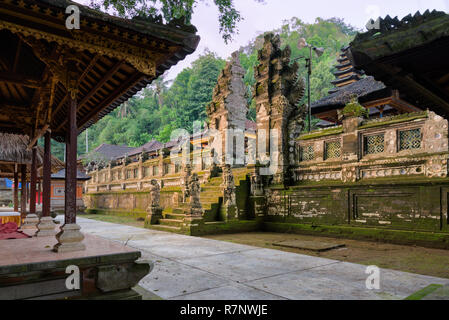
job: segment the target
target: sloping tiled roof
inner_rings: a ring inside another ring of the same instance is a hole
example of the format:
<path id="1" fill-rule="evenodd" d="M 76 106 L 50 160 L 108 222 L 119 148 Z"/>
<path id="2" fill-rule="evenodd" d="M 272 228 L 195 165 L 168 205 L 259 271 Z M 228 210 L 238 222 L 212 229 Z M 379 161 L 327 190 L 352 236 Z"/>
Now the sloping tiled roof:
<path id="1" fill-rule="evenodd" d="M 65 179 L 65 169 L 63 169 L 58 172 L 51 175 L 51 179 Z M 87 180 L 91 178 L 83 172 L 77 170 L 77 180 Z"/>
<path id="2" fill-rule="evenodd" d="M 128 156 L 131 156 L 142 153 L 143 152 L 148 152 L 157 150 L 162 148 L 163 146 L 163 144 L 156 140 L 153 140 L 139 147 L 134 149 L 133 151 L 128 153 Z"/>
<path id="3" fill-rule="evenodd" d="M 133 152 L 136 148 L 126 146 L 122 145 L 122 146 L 118 145 L 102 144 L 93 151 L 102 155 L 107 159 L 115 159 L 126 154 L 127 153 Z"/>
<path id="4" fill-rule="evenodd" d="M 339 88 L 338 91 L 312 103 L 312 113 L 316 113 L 326 111 L 321 109 L 329 109 L 342 107 L 348 103 L 352 95 L 356 95 L 359 99 L 367 97 L 373 94 L 378 94 L 382 95 L 383 90 L 387 90 L 386 86 L 382 82 L 376 81 L 373 77 L 369 76 L 353 83 L 343 87 Z"/>

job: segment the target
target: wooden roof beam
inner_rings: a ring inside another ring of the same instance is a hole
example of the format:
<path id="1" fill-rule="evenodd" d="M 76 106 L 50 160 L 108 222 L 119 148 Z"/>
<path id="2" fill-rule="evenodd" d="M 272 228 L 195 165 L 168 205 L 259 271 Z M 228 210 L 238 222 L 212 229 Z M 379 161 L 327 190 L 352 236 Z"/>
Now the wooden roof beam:
<path id="1" fill-rule="evenodd" d="M 108 71 L 98 83 L 80 100 L 77 107 L 78 112 L 83 106 L 91 97 L 97 93 L 100 88 L 108 81 L 112 78 L 112 77 L 120 68 L 124 63 L 124 60 L 120 60 L 110 69 Z M 66 119 L 60 124 L 56 130 L 57 131 L 58 131 L 65 126 L 68 120 Z"/>
<path id="2" fill-rule="evenodd" d="M 78 128 L 82 128 L 92 117 L 98 116 L 101 111 L 111 103 L 112 103 L 114 99 L 113 97 L 122 94 L 126 91 L 126 88 L 128 88 L 136 83 L 140 82 L 144 77 L 140 72 L 137 72 L 133 74 L 133 75 L 129 77 L 129 81 L 123 83 L 113 92 L 95 109 L 90 112 L 85 116 L 78 122 Z"/>
<path id="3" fill-rule="evenodd" d="M 8 72 L 0 72 L 0 82 L 6 83 L 33 88 L 41 88 L 42 86 L 41 79 L 31 76 L 19 75 L 14 73 Z"/>

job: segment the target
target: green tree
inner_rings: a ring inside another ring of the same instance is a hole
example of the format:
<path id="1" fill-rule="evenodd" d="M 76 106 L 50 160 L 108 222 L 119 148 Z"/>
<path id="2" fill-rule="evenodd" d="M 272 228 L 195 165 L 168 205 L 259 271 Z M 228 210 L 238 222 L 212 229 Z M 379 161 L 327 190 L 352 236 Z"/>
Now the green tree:
<path id="1" fill-rule="evenodd" d="M 124 17 L 137 17 L 146 18 L 150 17 L 154 18 L 159 15 L 167 21 L 184 17 L 187 23 L 190 23 L 196 5 L 205 0 L 91 0 L 90 5 L 93 9 L 108 11 L 112 10 L 118 15 Z M 232 36 L 238 31 L 237 24 L 243 19 L 239 11 L 235 8 L 233 0 L 207 0 L 207 2 L 211 2 L 218 8 L 219 14 L 218 20 L 219 22 L 219 31 L 226 43 L 232 40 Z M 253 0 L 262 4 L 265 0 Z"/>

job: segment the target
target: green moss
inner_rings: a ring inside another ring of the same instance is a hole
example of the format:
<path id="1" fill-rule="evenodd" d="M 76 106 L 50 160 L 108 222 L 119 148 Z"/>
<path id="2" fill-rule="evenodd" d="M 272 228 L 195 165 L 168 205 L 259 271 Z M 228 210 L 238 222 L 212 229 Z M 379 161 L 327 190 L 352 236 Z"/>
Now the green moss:
<path id="1" fill-rule="evenodd" d="M 373 121 L 372 122 L 368 121 L 358 128 L 361 129 L 366 129 L 375 127 L 384 126 L 405 122 L 426 118 L 428 116 L 426 111 L 421 112 L 408 114 L 406 114 L 400 115 L 389 118 L 388 118 L 384 121 L 379 120 Z"/>
<path id="2" fill-rule="evenodd" d="M 368 117 L 369 113 L 368 110 L 358 103 L 357 96 L 353 96 L 348 104 L 343 108 L 342 113 L 345 117 Z"/>
<path id="3" fill-rule="evenodd" d="M 449 233 L 422 232 L 401 230 L 382 229 L 374 228 L 366 228 L 351 226 L 329 225 L 297 224 L 289 223 L 263 222 L 263 231 L 274 232 L 294 233 L 301 234 L 326 236 L 330 237 L 354 239 L 358 240 L 377 241 L 407 245 L 416 245 L 426 247 L 444 249 L 449 249 Z"/>
<path id="4" fill-rule="evenodd" d="M 200 227 L 195 227 L 190 231 L 190 235 L 195 236 L 207 235 L 216 234 L 227 234 L 234 233 L 251 232 L 255 231 L 260 230 L 260 223 L 256 221 L 249 221 L 241 220 L 239 221 L 230 221 L 226 223 L 221 223 L 205 224 L 198 226 Z"/>
<path id="5" fill-rule="evenodd" d="M 443 287 L 443 285 L 437 284 L 432 284 L 416 292 L 404 299 L 405 300 L 421 300 L 426 296 L 432 293 L 438 289 Z"/>
<path id="6" fill-rule="evenodd" d="M 101 209 L 95 208 L 97 209 L 87 209 L 86 212 L 88 214 L 109 215 L 126 217 L 141 218 L 145 218 L 147 214 L 146 211 L 141 210 L 137 209 L 127 210 L 105 209 Z"/>
<path id="7" fill-rule="evenodd" d="M 338 127 L 336 128 L 332 128 L 321 130 L 316 132 L 312 132 L 308 134 L 301 135 L 298 139 L 299 140 L 309 140 L 313 139 L 327 136 L 340 134 L 343 132 L 343 128 L 342 127 Z"/>

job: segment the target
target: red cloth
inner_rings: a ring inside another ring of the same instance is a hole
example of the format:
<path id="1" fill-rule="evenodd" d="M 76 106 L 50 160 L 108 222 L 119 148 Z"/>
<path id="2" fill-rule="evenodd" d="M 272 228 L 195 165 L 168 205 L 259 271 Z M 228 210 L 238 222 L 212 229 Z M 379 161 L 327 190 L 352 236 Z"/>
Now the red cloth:
<path id="1" fill-rule="evenodd" d="M 9 222 L 4 224 L 0 224 L 0 240 L 11 239 L 17 239 L 28 238 L 31 236 L 29 236 L 24 233 L 20 231 L 18 231 L 18 227 L 16 223 L 13 222 Z"/>

